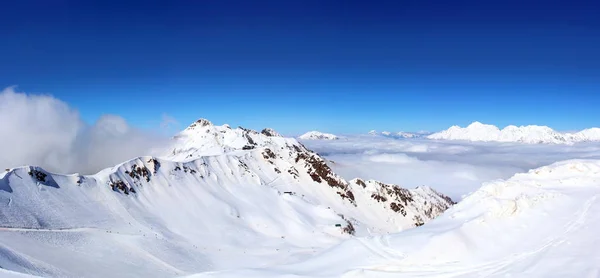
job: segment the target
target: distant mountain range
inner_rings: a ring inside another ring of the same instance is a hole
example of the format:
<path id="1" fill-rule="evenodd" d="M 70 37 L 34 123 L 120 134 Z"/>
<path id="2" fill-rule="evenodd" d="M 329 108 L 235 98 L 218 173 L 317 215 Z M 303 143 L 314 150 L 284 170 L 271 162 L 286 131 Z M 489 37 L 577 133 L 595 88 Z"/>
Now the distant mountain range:
<path id="1" fill-rule="evenodd" d="M 446 130 L 434 133 L 424 131 L 416 132 L 391 132 L 387 131 L 379 132 L 375 130 L 368 131 L 368 135 L 402 139 L 415 139 L 419 138 L 435 140 L 453 140 L 470 141 L 493 142 L 513 142 L 531 144 L 572 144 L 580 142 L 593 142 L 600 141 L 600 128 L 590 128 L 582 130 L 578 132 L 562 132 L 556 131 L 549 127 L 533 125 L 521 126 L 510 125 L 502 129 L 492 125 L 485 124 L 478 122 L 474 122 L 467 127 L 453 126 Z M 331 140 L 340 139 L 336 135 L 311 131 L 299 137 L 302 140 Z"/>
<path id="2" fill-rule="evenodd" d="M 534 144 L 542 143 L 551 144 L 570 144 L 579 142 L 600 141 L 600 128 L 591 128 L 573 133 L 565 133 L 556 131 L 546 126 L 529 125 L 516 127 L 518 126 L 511 125 L 501 129 L 493 125 L 483 124 L 479 122 L 475 122 L 464 128 L 457 126 L 453 126 L 446 130 L 429 135 L 427 138 L 437 140 L 456 140 L 473 141 L 496 142 L 516 142 Z"/>

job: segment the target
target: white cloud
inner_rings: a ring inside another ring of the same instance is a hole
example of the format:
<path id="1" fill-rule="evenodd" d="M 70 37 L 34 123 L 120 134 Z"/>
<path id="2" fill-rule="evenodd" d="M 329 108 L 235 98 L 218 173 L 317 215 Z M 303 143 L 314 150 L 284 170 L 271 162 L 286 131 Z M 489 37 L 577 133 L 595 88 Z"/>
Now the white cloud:
<path id="1" fill-rule="evenodd" d="M 398 139 L 368 136 L 349 136 L 346 140 L 302 142 L 307 146 L 335 162 L 332 167 L 336 172 L 349 179 L 357 177 L 380 180 L 384 182 L 397 184 L 406 187 L 413 187 L 421 185 L 428 185 L 458 200 L 464 195 L 479 188 L 484 181 L 509 178 L 514 174 L 562 160 L 574 158 L 600 158 L 600 143 L 581 143 L 570 146 L 560 145 L 468 142 L 446 141 L 435 141 L 424 139 Z"/>
<path id="2" fill-rule="evenodd" d="M 70 107 L 65 103 L 51 96 L 45 95 L 32 95 L 16 92 L 13 86 L 0 92 L 0 167 L 7 168 L 25 165 L 39 165 L 50 171 L 91 173 L 116 164 L 137 156 L 150 154 L 154 146 L 165 142 L 166 138 L 136 129 L 128 125 L 123 118 L 113 115 L 104 115 L 92 126 L 86 125 L 81 119 L 77 111 Z"/>
<path id="3" fill-rule="evenodd" d="M 162 118 L 160 125 L 162 129 L 168 130 L 173 129 L 171 128 L 179 129 L 181 125 L 175 118 L 167 114 L 163 113 Z"/>

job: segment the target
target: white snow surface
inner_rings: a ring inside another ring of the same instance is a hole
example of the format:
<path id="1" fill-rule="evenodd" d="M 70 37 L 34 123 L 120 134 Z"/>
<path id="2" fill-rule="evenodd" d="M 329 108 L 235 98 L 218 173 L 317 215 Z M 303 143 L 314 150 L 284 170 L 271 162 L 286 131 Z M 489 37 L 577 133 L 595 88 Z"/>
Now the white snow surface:
<path id="1" fill-rule="evenodd" d="M 319 254 L 295 263 L 264 268 L 245 269 L 199 274 L 191 277 L 558 277 L 600 277 L 600 239 L 597 235 L 600 225 L 600 160 L 567 160 L 519 174 L 507 180 L 500 180 L 487 183 L 436 219 L 420 227 L 392 234 L 351 238 Z"/>
<path id="2" fill-rule="evenodd" d="M 510 125 L 502 129 L 493 125 L 483 124 L 479 122 L 475 122 L 464 128 L 457 126 L 453 126 L 446 130 L 426 136 L 430 139 L 443 140 L 457 140 L 494 142 L 518 142 L 532 144 L 544 143 L 549 144 L 571 144 L 579 142 L 600 141 L 600 128 L 593 128 L 587 129 L 574 133 L 562 133 L 545 126 L 530 125 L 526 126 L 518 126 Z"/>
<path id="3" fill-rule="evenodd" d="M 328 133 L 324 133 L 317 131 L 309 131 L 298 137 L 298 139 L 305 140 L 335 140 L 339 139 L 339 137 L 333 134 Z"/>
<path id="4" fill-rule="evenodd" d="M 0 173 L 0 276 L 11 275 L 15 272 L 46 277 L 169 277 L 224 270 L 267 267 L 302 261 L 350 237 L 345 231 L 354 230 L 356 236 L 394 232 L 414 227 L 439 215 L 451 205 L 451 201 L 431 188 L 423 187 L 409 190 L 375 181 L 355 179 L 347 181 L 333 173 L 319 155 L 309 150 L 292 138 L 283 138 L 271 130 L 258 132 L 242 128 L 231 128 L 227 125 L 215 126 L 207 120 L 199 120 L 174 138 L 173 146 L 161 157 L 138 157 L 92 175 L 61 175 L 33 166 L 18 167 Z"/>

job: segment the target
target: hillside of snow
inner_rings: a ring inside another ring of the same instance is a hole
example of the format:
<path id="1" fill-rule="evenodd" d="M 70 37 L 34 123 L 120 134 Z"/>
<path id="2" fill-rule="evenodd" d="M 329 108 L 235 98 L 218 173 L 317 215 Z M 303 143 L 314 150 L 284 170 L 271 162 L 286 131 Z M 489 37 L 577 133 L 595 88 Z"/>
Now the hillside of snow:
<path id="1" fill-rule="evenodd" d="M 333 134 L 328 133 L 324 133 L 317 131 L 310 131 L 298 137 L 298 139 L 303 140 L 335 140 L 339 139 L 339 137 Z"/>
<path id="2" fill-rule="evenodd" d="M 162 157 L 138 157 L 92 175 L 61 175 L 33 166 L 14 168 L 0 174 L 0 267 L 4 270 L 41 276 L 92 277 L 171 277 L 203 272 L 242 268 L 259 268 L 302 261 L 350 237 L 393 232 L 420 226 L 441 214 L 453 204 L 452 200 L 428 187 L 409 189 L 372 180 L 355 179 L 347 181 L 332 172 L 325 160 L 292 138 L 284 138 L 269 128 L 259 132 L 239 127 L 217 126 L 202 118 L 177 135 Z"/>
<path id="3" fill-rule="evenodd" d="M 597 235 L 600 223 L 600 160 L 569 160 L 532 170 L 526 173 L 518 174 L 507 180 L 501 180 L 487 183 L 438 218 L 420 227 L 393 234 L 348 239 L 326 251 L 296 263 L 257 269 L 246 269 L 200 274 L 191 277 L 409 277 L 598 277 L 600 273 L 598 262 L 600 258 L 600 240 Z"/>
<path id="4" fill-rule="evenodd" d="M 266 161 L 267 166 L 255 170 L 266 178 L 264 183 L 283 192 L 291 192 L 314 204 L 325 205 L 344 215 L 349 215 L 373 231 L 392 231 L 413 227 L 418 223 L 431 219 L 447 208 L 451 201 L 438 200 L 438 196 L 446 197 L 430 190 L 420 191 L 422 189 L 406 190 L 399 187 L 374 181 L 373 186 L 363 186 L 360 179 L 347 181 L 333 172 L 323 158 L 292 138 L 285 138 L 273 132 L 258 132 L 240 127 L 234 129 L 227 125 L 216 126 L 206 120 L 201 119 L 176 136 L 173 150 L 166 154 L 166 159 L 177 161 L 190 161 L 210 155 L 224 155 L 240 161 L 240 165 L 259 166 Z M 421 195 L 430 201 L 424 206 L 422 202 L 413 200 L 416 195 Z M 405 213 L 396 207 L 401 204 L 409 209 Z M 392 202 L 383 201 L 379 195 Z M 427 212 L 433 209 L 433 213 Z"/>
<path id="5" fill-rule="evenodd" d="M 475 122 L 464 128 L 457 126 L 453 126 L 446 130 L 426 136 L 428 139 L 443 140 L 458 140 L 473 141 L 496 142 L 516 142 L 534 144 L 540 143 L 557 144 L 570 144 L 578 142 L 600 141 L 600 128 L 594 128 L 586 129 L 576 133 L 564 133 L 558 132 L 546 126 L 541 126 L 531 125 L 518 127 L 513 125 L 508 126 L 502 129 L 492 125 L 483 124 L 479 122 Z"/>

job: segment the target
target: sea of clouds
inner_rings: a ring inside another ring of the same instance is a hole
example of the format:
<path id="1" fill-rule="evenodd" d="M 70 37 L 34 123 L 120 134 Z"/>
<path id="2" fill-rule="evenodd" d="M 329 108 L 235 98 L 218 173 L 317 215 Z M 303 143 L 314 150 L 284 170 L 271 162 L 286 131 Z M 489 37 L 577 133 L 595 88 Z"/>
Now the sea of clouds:
<path id="1" fill-rule="evenodd" d="M 334 171 L 348 179 L 359 177 L 367 179 L 374 179 L 410 188 L 422 185 L 427 185 L 457 200 L 480 187 L 482 183 L 493 180 L 509 178 L 516 173 L 523 172 L 558 161 L 576 158 L 600 159 L 600 143 L 580 143 L 573 145 L 471 142 L 455 141 L 440 141 L 424 139 L 396 139 L 383 136 L 359 135 L 357 136 L 348 136 L 340 140 L 322 140 L 302 141 L 306 146 L 332 161 L 331 165 Z"/>
<path id="2" fill-rule="evenodd" d="M 332 161 L 331 165 L 335 172 L 348 179 L 359 177 L 366 179 L 374 179 L 407 187 L 427 185 L 458 200 L 480 187 L 483 182 L 508 178 L 518 172 L 522 172 L 558 161 L 575 158 L 600 159 L 600 143 L 581 143 L 570 145 L 445 141 L 422 139 L 399 139 L 376 135 L 355 135 L 336 140 L 307 140 L 302 143 Z M 170 143 L 168 135 L 139 129 L 128 124 L 122 117 L 115 115 L 103 115 L 93 124 L 86 124 L 75 109 L 64 102 L 51 96 L 21 93 L 10 87 L 0 92 L 0 169 L 29 165 L 37 165 L 54 172 L 92 174 L 135 157 L 145 155 L 158 155 Z M 176 124 L 175 119 L 163 115 L 163 126 Z"/>

